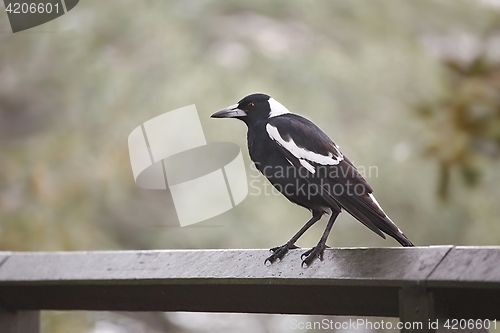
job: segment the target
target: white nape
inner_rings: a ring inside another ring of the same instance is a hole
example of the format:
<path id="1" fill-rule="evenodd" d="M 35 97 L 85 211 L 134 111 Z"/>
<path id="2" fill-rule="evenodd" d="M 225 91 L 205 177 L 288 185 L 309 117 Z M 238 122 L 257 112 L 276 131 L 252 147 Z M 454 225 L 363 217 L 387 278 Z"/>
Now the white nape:
<path id="1" fill-rule="evenodd" d="M 273 98 L 269 98 L 268 102 L 269 102 L 271 112 L 270 113 L 268 118 L 270 118 L 289 113 L 291 112 L 283 105 L 277 101 Z"/>

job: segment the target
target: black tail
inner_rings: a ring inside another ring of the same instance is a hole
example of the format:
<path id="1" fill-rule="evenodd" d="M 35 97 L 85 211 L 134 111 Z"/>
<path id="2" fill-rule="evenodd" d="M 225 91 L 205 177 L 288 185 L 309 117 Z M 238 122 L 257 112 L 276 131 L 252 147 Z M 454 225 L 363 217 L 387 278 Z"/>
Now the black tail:
<path id="1" fill-rule="evenodd" d="M 341 206 L 360 222 L 383 238 L 386 239 L 384 233 L 392 237 L 404 247 L 413 247 L 414 245 L 410 240 L 396 225 L 385 213 L 378 204 L 372 195 L 368 194 L 362 195 L 346 195 L 334 197 L 341 205 Z"/>

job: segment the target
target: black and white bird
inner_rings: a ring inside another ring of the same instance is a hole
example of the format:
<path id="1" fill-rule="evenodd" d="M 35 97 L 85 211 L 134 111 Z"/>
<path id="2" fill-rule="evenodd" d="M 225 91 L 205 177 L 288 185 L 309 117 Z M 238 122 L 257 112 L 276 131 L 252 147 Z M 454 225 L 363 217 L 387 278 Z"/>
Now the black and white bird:
<path id="1" fill-rule="evenodd" d="M 284 256 L 289 250 L 297 248 L 295 244 L 299 237 L 325 214 L 329 214 L 330 218 L 323 234 L 317 245 L 302 255 L 302 266 L 308 266 L 317 258 L 322 259 L 328 236 L 339 213 L 344 209 L 364 225 L 383 238 L 386 238 L 384 233 L 394 238 L 403 246 L 414 246 L 408 238 L 385 213 L 373 195 L 373 190 L 346 156 L 342 154 L 338 147 L 322 130 L 309 120 L 299 115 L 291 113 L 285 106 L 266 94 L 258 93 L 246 96 L 237 103 L 213 114 L 211 118 L 235 118 L 243 121 L 248 127 L 247 139 L 250 157 L 258 169 L 273 185 L 281 193 L 292 202 L 310 210 L 313 216 L 286 244 L 271 249 L 272 254 L 265 262 L 273 263 Z"/>

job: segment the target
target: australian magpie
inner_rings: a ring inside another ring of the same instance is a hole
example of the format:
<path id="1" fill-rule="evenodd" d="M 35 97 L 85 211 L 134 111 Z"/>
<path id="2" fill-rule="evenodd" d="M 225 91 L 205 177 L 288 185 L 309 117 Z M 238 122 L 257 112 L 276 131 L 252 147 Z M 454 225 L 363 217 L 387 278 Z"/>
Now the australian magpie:
<path id="1" fill-rule="evenodd" d="M 285 106 L 266 94 L 257 93 L 246 96 L 237 103 L 213 114 L 211 118 L 234 118 L 242 120 L 248 127 L 247 139 L 250 157 L 258 169 L 273 185 L 281 193 L 292 202 L 311 210 L 312 217 L 286 244 L 271 249 L 272 255 L 265 260 L 271 264 L 280 259 L 291 249 L 298 248 L 295 244 L 299 237 L 325 214 L 329 214 L 330 218 L 323 234 L 317 245 L 302 255 L 302 266 L 308 266 L 317 258 L 322 260 L 327 238 L 336 219 L 343 208 L 364 225 L 383 238 L 385 237 L 384 233 L 394 238 L 403 246 L 413 246 L 412 242 L 403 233 L 392 221 L 383 210 L 373 195 L 373 190 L 356 168 L 333 141 L 316 125 L 302 116 L 291 113 Z"/>

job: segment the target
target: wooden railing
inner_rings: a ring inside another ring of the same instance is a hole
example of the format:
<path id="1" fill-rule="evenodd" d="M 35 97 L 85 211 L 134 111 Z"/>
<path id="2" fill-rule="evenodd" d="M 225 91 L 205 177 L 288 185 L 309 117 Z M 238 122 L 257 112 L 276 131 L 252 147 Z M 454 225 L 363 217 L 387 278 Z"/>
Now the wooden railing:
<path id="1" fill-rule="evenodd" d="M 268 250 L 177 250 L 155 251 L 57 252 L 0 252 L 0 333 L 39 333 L 39 310 L 171 311 L 263 313 L 374 316 L 399 317 L 402 324 L 421 322 L 421 327 L 409 324 L 402 328 L 402 332 L 441 332 L 446 319 L 457 319 L 458 327 L 465 322 L 484 323 L 500 318 L 500 247 L 465 247 L 440 246 L 408 248 L 342 248 L 326 250 L 323 262 L 315 261 L 310 268 L 301 268 L 300 255 L 304 250 L 293 250 L 282 261 L 269 266 L 263 264 L 269 254 Z M 470 326 L 452 332 L 487 332 L 484 327 Z M 439 320 L 440 328 L 429 327 L 434 320 Z"/>

